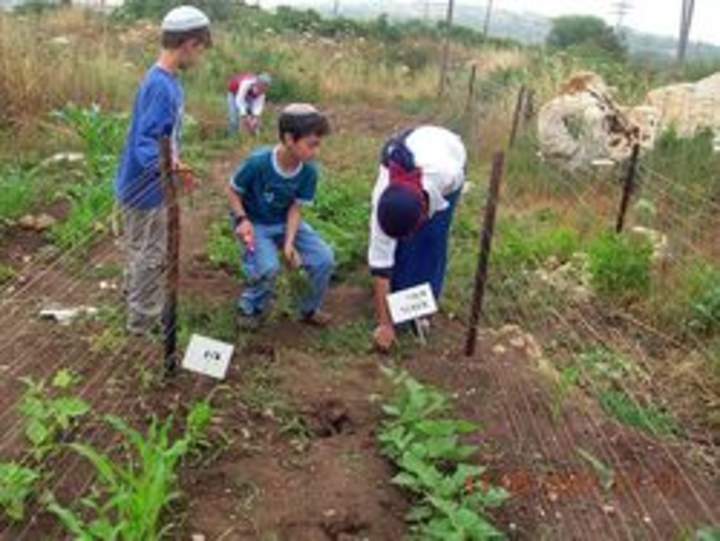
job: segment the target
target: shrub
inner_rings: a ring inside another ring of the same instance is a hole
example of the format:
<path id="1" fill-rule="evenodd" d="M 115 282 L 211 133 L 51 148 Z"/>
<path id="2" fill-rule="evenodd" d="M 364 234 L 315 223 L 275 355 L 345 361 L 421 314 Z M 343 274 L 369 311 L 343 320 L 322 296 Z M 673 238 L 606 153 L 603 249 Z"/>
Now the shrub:
<path id="1" fill-rule="evenodd" d="M 560 263 L 567 261 L 579 249 L 580 237 L 577 231 L 567 227 L 554 225 L 550 216 L 550 223 L 543 223 L 544 218 L 535 216 L 533 220 L 517 221 L 509 221 L 501 223 L 492 256 L 492 264 L 507 272 L 515 272 L 522 269 L 535 268 L 541 266 L 549 257 L 557 257 Z"/>
<path id="2" fill-rule="evenodd" d="M 370 200 L 369 187 L 357 181 L 354 177 L 356 173 L 352 172 L 349 179 L 341 177 L 333 180 L 331 187 L 327 185 L 318 191 L 317 198 L 313 206 L 308 208 L 306 212 L 308 220 L 334 249 L 339 269 L 349 271 L 356 265 L 363 261 L 367 247 L 368 223 L 370 212 Z"/>
<path id="3" fill-rule="evenodd" d="M 600 404 L 604 410 L 624 424 L 635 427 L 656 436 L 673 434 L 679 432 L 679 428 L 674 418 L 668 413 L 651 404 L 643 406 L 623 391 L 611 391 L 602 392 L 599 397 Z"/>
<path id="4" fill-rule="evenodd" d="M 649 290 L 651 279 L 650 271 L 651 267 L 652 247 L 648 242 L 610 233 L 597 237 L 589 246 L 589 268 L 592 278 L 592 284 L 598 294 L 605 297 L 616 300 L 630 300 L 646 294 Z"/>
<path id="5" fill-rule="evenodd" d="M 3 195 L 0 198 L 0 219 L 12 220 L 21 216 L 29 210 L 35 202 L 37 195 L 36 183 L 30 172 L 16 167 L 0 168 L 0 193 Z"/>
<path id="6" fill-rule="evenodd" d="M 720 330 L 720 270 L 707 268 L 698 273 L 697 280 L 700 287 L 690 299 L 689 305 L 690 313 L 687 324 L 688 328 L 695 332 L 707 335 L 714 333 Z"/>
<path id="7" fill-rule="evenodd" d="M 588 16 L 567 16 L 554 19 L 552 29 L 547 39 L 547 44 L 552 47 L 565 48 L 581 45 L 592 46 L 621 58 L 626 54 L 626 48 L 614 30 L 598 17 Z"/>

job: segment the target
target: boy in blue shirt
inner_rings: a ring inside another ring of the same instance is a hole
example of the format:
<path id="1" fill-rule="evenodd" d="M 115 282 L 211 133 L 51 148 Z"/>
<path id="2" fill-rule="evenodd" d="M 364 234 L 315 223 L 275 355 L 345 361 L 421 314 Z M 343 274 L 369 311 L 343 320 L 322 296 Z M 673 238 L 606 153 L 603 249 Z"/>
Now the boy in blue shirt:
<path id="1" fill-rule="evenodd" d="M 301 302 L 300 313 L 303 322 L 322 326 L 329 323 L 331 317 L 320 310 L 335 264 L 332 250 L 302 218 L 302 206 L 313 203 L 319 171 L 313 161 L 329 128 L 328 120 L 309 104 L 293 104 L 283 109 L 278 122 L 280 144 L 272 148 L 263 148 L 256 151 L 244 162 L 233 176 L 227 190 L 236 235 L 244 246 L 243 265 L 248 284 L 238 301 L 240 327 L 255 328 L 266 311 L 273 294 L 277 275 L 280 269 L 278 250 L 282 250 L 283 258 L 292 269 L 304 268 L 308 274 L 311 284 L 311 293 Z"/>
<path id="2" fill-rule="evenodd" d="M 115 192 L 122 211 L 124 225 L 127 263 L 124 288 L 128 305 L 127 329 L 131 334 L 142 335 L 152 330 L 159 320 L 165 301 L 163 283 L 166 255 L 167 225 L 160 166 L 160 139 L 166 136 L 172 137 L 173 169 L 180 174 L 186 171 L 179 160 L 184 98 L 183 89 L 177 77 L 179 73 L 196 65 L 207 48 L 212 45 L 208 17 L 199 10 L 190 6 L 182 6 L 169 11 L 162 23 L 162 51 L 157 62 L 147 73 L 137 93 L 130 127 L 115 183 Z"/>

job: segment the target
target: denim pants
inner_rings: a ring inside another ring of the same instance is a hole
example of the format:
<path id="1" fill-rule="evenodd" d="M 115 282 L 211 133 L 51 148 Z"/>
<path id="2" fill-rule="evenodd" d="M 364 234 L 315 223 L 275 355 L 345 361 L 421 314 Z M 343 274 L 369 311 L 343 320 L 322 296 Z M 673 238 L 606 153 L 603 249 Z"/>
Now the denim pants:
<path id="1" fill-rule="evenodd" d="M 228 114 L 228 134 L 232 136 L 232 135 L 236 135 L 239 131 L 240 125 L 240 117 L 239 110 L 237 106 L 235 93 L 228 92 L 227 96 Z"/>
<path id="2" fill-rule="evenodd" d="M 443 290 L 447 265 L 447 258 L 450 230 L 454 215 L 461 191 L 457 190 L 448 196 L 449 207 L 445 210 L 436 214 L 415 234 L 411 237 L 398 242 L 395 254 L 395 263 L 391 283 L 391 291 L 397 291 L 429 282 L 436 299 L 440 299 Z"/>
<path id="3" fill-rule="evenodd" d="M 255 242 L 255 250 L 251 252 L 245 248 L 243 258 L 243 267 L 246 276 L 247 284 L 238 302 L 238 307 L 245 315 L 253 316 L 262 314 L 267 308 L 273 296 L 277 277 L 280 270 L 280 256 L 278 252 L 284 245 L 286 223 L 273 225 L 254 224 Z M 300 308 L 301 315 L 310 315 L 320 308 L 328 289 L 335 264 L 333 251 L 311 226 L 302 221 L 295 239 L 295 247 L 302 260 L 302 266 L 308 275 L 311 287 L 310 293 L 301 301 Z"/>

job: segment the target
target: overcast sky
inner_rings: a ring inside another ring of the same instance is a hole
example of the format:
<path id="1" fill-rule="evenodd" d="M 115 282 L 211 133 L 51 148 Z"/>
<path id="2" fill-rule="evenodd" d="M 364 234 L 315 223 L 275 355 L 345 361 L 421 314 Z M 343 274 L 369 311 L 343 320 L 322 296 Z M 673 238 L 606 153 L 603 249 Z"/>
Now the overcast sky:
<path id="1" fill-rule="evenodd" d="M 626 0 L 633 6 L 626 18 L 625 24 L 636 29 L 653 33 L 674 35 L 678 34 L 682 0 Z M 574 13 L 591 13 L 601 16 L 614 24 L 618 18 L 613 13 L 616 0 L 496 0 L 496 5 L 513 11 L 522 10 L 532 11 L 553 16 Z M 720 0 L 696 0 L 696 4 L 691 39 L 720 43 Z"/>
<path id="2" fill-rule="evenodd" d="M 506 9 L 512 11 L 530 11 L 549 16 L 573 14 L 594 14 L 602 17 L 613 24 L 617 21 L 613 12 L 618 0 L 495 0 L 495 6 L 499 9 Z M 677 35 L 678 31 L 682 0 L 627 0 L 633 7 L 625 20 L 625 24 L 638 30 L 665 35 Z M 720 0 L 696 0 L 696 7 L 691 39 L 705 41 L 720 44 Z M 423 0 L 368 0 L 368 4 L 381 10 L 383 4 L 391 3 L 396 4 L 404 3 L 414 5 L 418 4 Z M 289 5 L 307 2 L 295 2 L 291 0 L 261 0 L 262 5 L 267 6 L 280 4 Z M 471 4 L 481 6 L 486 5 L 486 0 L 456 0 L 458 4 Z M 435 3 L 445 0 L 429 0 Z M 354 3 L 359 0 L 345 0 Z M 344 0 L 340 1 L 341 6 Z"/>

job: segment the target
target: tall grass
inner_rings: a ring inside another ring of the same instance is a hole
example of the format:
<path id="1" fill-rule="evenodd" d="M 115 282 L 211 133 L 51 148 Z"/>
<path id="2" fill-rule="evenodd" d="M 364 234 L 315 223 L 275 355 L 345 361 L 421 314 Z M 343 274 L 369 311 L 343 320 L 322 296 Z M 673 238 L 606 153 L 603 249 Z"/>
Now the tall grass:
<path id="1" fill-rule="evenodd" d="M 0 14 L 0 100 L 4 112 L 0 119 L 0 129 L 24 130 L 40 127 L 39 123 L 31 123 L 52 111 L 71 101 L 83 104 L 98 102 L 107 107 L 118 107 L 126 103 L 137 82 L 136 71 L 126 64 L 121 51 L 103 21 L 94 16 L 78 10 L 58 10 L 45 15 L 27 16 Z"/>

